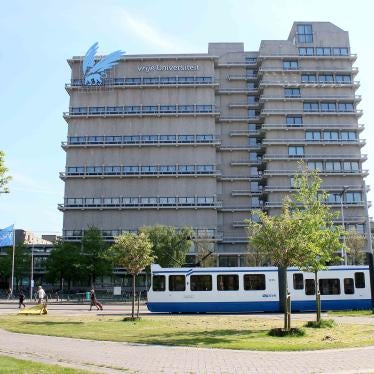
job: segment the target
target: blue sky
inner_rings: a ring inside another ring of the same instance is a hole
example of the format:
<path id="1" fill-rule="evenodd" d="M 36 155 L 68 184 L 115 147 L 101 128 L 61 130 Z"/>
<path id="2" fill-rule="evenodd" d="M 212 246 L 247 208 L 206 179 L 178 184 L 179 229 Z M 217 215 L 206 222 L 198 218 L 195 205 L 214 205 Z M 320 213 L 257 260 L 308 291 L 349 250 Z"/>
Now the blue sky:
<path id="1" fill-rule="evenodd" d="M 350 32 L 351 48 L 359 57 L 356 63 L 360 70 L 357 79 L 362 82 L 358 93 L 364 96 L 359 108 L 364 109 L 364 115 L 359 121 L 367 126 L 362 136 L 369 142 L 362 153 L 368 153 L 369 159 L 363 167 L 374 172 L 374 104 L 374 76 L 373 72 L 374 50 L 372 23 L 374 5 L 369 1 L 328 1 L 268 0 L 256 1 L 242 0 L 190 1 L 149 0 L 137 1 L 105 0 L 67 0 L 62 1 L 14 0 L 0 2 L 0 70 L 2 86 L 0 130 L 0 148 L 6 152 L 6 163 L 13 177 L 8 195 L 0 194 L 0 228 L 14 223 L 16 227 L 41 233 L 60 233 L 62 228 L 62 213 L 57 210 L 57 204 L 63 201 L 63 183 L 57 174 L 64 170 L 65 154 L 59 143 L 66 139 L 67 125 L 62 117 L 62 112 L 67 110 L 69 97 L 63 86 L 70 78 L 70 72 L 66 59 L 74 55 L 82 55 L 95 41 L 99 42 L 99 54 L 105 54 L 121 48 L 129 54 L 207 52 L 207 43 L 216 41 L 245 42 L 245 50 L 257 50 L 262 39 L 286 39 L 294 21 L 329 21 Z M 374 173 L 365 180 L 374 187 Z M 374 200 L 374 191 L 370 191 L 368 200 Z"/>

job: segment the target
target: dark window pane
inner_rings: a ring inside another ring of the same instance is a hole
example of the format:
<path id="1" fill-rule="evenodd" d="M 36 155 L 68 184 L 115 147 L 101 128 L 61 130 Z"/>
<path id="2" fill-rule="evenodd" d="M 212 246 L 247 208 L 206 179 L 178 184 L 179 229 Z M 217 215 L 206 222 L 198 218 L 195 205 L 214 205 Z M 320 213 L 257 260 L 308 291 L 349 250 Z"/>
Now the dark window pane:
<path id="1" fill-rule="evenodd" d="M 183 275 L 170 275 L 169 278 L 169 291 L 185 291 L 185 276 Z"/>
<path id="2" fill-rule="evenodd" d="M 225 275 L 218 275 L 217 278 L 217 290 L 220 291 L 234 291 L 239 289 L 239 280 L 238 275 L 232 274 L 229 274 Z"/>
<path id="3" fill-rule="evenodd" d="M 354 283 L 353 278 L 344 278 L 344 293 L 347 294 L 354 294 Z"/>
<path id="4" fill-rule="evenodd" d="M 190 279 L 190 283 L 191 291 L 211 291 L 212 289 L 212 276 L 210 275 L 191 275 Z"/>
<path id="5" fill-rule="evenodd" d="M 365 288 L 365 276 L 363 272 L 356 272 L 354 276 L 355 276 L 355 287 L 358 288 Z"/>
<path id="6" fill-rule="evenodd" d="M 303 275 L 302 273 L 296 273 L 298 274 L 293 274 L 293 287 L 295 290 L 299 290 L 304 288 Z"/>
<path id="7" fill-rule="evenodd" d="M 305 282 L 305 294 L 308 295 L 315 295 L 315 283 L 314 279 L 306 279 Z"/>
<path id="8" fill-rule="evenodd" d="M 320 279 L 319 282 L 320 291 L 321 295 L 331 295 L 340 294 L 340 280 L 338 279 Z"/>
<path id="9" fill-rule="evenodd" d="M 266 289 L 265 276 L 264 274 L 245 274 L 244 277 L 244 290 L 264 290 Z"/>
<path id="10" fill-rule="evenodd" d="M 163 275 L 154 275 L 153 278 L 153 291 L 165 291 L 165 276 Z"/>

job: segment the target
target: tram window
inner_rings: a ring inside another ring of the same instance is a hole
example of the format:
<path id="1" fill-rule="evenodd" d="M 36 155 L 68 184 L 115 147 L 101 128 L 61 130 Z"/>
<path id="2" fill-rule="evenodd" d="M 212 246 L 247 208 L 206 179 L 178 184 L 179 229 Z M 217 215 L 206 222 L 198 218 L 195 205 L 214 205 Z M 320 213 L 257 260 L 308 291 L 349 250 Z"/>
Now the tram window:
<path id="1" fill-rule="evenodd" d="M 301 273 L 295 273 L 297 274 L 293 274 L 293 288 L 296 290 L 300 290 L 304 289 L 304 283 L 303 274 Z"/>
<path id="2" fill-rule="evenodd" d="M 211 291 L 212 289 L 212 276 L 210 275 L 191 275 L 190 279 L 190 283 L 191 291 Z"/>
<path id="3" fill-rule="evenodd" d="M 340 294 L 340 280 L 338 279 L 321 279 L 319 280 L 320 294 L 323 295 L 333 295 Z"/>
<path id="4" fill-rule="evenodd" d="M 239 289 L 239 280 L 238 275 L 234 274 L 229 274 L 225 275 L 218 275 L 217 278 L 217 290 L 220 291 L 234 291 Z"/>
<path id="5" fill-rule="evenodd" d="M 347 294 L 354 294 L 354 283 L 353 278 L 344 278 L 344 293 Z"/>
<path id="6" fill-rule="evenodd" d="M 185 276 L 183 275 L 170 275 L 169 278 L 169 291 L 185 291 Z"/>
<path id="7" fill-rule="evenodd" d="M 315 295 L 315 283 L 314 279 L 305 279 L 305 294 L 308 295 Z"/>
<path id="8" fill-rule="evenodd" d="M 153 278 L 153 291 L 157 291 L 157 292 L 161 291 L 165 291 L 165 276 L 163 275 L 154 275 Z"/>
<path id="9" fill-rule="evenodd" d="M 365 288 L 365 277 L 363 272 L 355 272 L 354 276 L 355 278 L 355 287 L 358 288 Z"/>
<path id="10" fill-rule="evenodd" d="M 265 276 L 264 274 L 245 274 L 244 277 L 244 290 L 264 290 L 266 289 Z"/>

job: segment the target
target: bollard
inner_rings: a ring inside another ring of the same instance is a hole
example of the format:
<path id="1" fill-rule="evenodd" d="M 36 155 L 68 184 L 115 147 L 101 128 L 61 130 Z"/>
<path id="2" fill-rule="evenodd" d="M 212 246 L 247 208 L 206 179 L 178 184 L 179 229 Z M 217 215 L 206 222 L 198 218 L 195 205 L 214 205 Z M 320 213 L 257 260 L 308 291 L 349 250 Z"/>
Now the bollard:
<path id="1" fill-rule="evenodd" d="M 320 322 L 321 318 L 321 307 L 320 296 L 320 292 L 318 289 L 317 293 L 317 297 L 316 295 L 317 299 L 317 322 Z"/>
<path id="2" fill-rule="evenodd" d="M 291 296 L 289 292 L 288 291 L 287 300 L 287 325 L 289 331 L 291 328 Z"/>

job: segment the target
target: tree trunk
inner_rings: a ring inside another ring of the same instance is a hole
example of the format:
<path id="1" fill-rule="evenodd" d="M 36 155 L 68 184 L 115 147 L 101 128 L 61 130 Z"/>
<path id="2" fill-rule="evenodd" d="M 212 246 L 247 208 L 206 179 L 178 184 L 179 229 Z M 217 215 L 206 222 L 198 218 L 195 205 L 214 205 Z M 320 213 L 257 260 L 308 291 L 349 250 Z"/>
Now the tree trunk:
<path id="1" fill-rule="evenodd" d="M 287 298 L 288 294 L 287 269 L 286 267 L 279 267 L 278 270 L 279 292 L 280 310 L 285 313 L 284 314 L 284 329 L 287 330 L 289 329 L 289 322 L 288 324 L 289 319 L 288 315 Z"/>
<path id="2" fill-rule="evenodd" d="M 320 293 L 318 279 L 318 273 L 319 272 L 315 271 L 315 282 L 316 300 L 316 319 L 317 323 L 320 322 L 321 318 L 321 308 Z"/>
<path id="3" fill-rule="evenodd" d="M 132 308 L 132 318 L 135 318 L 135 297 L 136 281 L 136 276 L 137 275 L 133 274 L 133 287 Z"/>

